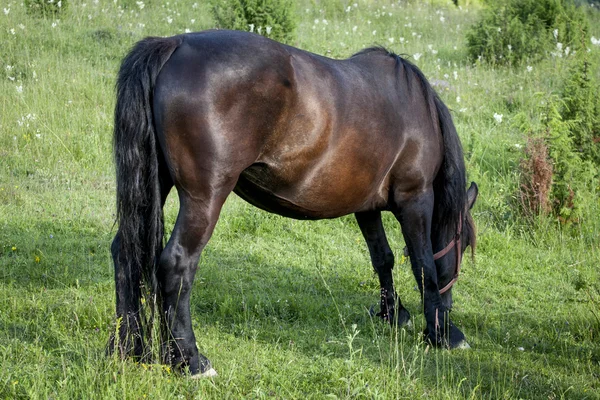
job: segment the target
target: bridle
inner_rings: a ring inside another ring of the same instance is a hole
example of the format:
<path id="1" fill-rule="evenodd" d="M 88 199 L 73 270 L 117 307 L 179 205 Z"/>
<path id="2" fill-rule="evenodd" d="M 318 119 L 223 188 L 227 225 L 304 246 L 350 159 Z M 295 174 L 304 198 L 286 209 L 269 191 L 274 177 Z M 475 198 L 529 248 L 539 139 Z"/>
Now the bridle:
<path id="1" fill-rule="evenodd" d="M 456 234 L 455 236 L 445 248 L 434 254 L 433 259 L 437 260 L 443 257 L 454 247 L 456 247 L 456 259 L 455 272 L 453 277 L 448 284 L 446 284 L 443 288 L 439 289 L 439 293 L 442 294 L 451 289 L 458 279 L 460 273 L 462 252 L 461 251 L 461 243 L 462 223 L 463 225 L 462 216 L 462 211 L 459 215 L 459 221 Z"/>

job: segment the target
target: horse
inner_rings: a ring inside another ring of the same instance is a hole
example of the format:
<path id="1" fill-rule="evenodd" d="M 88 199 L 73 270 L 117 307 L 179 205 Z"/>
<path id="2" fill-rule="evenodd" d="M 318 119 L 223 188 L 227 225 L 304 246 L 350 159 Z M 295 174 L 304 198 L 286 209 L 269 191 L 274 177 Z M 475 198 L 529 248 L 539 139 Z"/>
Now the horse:
<path id="1" fill-rule="evenodd" d="M 381 47 L 371 47 L 342 60 L 330 59 L 247 32 L 213 30 L 167 37 L 149 37 L 137 42 L 123 60 L 117 76 L 113 147 L 116 169 L 117 233 L 110 247 L 115 269 L 117 327 L 109 342 L 109 351 L 138 359 L 148 357 L 151 326 L 158 313 L 160 327 L 160 360 L 192 376 L 216 376 L 210 361 L 197 348 L 190 315 L 190 293 L 201 253 L 209 240 L 225 200 L 232 192 L 262 210 L 300 220 L 319 220 L 354 214 L 381 286 L 379 318 L 400 326 L 411 319 L 395 291 L 392 276 L 394 255 L 387 240 L 380 213 L 390 211 L 400 223 L 415 279 L 421 294 L 426 327 L 423 335 L 433 345 L 452 349 L 466 346 L 465 335 L 451 322 L 452 290 L 466 246 L 475 247 L 475 227 L 470 212 L 479 191 L 474 182 L 467 188 L 462 147 L 449 111 L 416 65 Z M 180 205 L 174 229 L 164 248 L 163 206 L 171 188 L 176 187 Z"/>

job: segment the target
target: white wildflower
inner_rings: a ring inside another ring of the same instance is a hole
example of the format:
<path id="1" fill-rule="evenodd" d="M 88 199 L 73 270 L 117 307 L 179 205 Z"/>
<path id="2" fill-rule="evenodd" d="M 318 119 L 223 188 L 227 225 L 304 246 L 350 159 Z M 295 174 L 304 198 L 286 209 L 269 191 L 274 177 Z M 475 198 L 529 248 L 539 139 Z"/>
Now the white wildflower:
<path id="1" fill-rule="evenodd" d="M 195 19 L 191 19 L 190 22 L 192 24 L 194 24 L 196 20 Z"/>
<path id="2" fill-rule="evenodd" d="M 168 24 L 171 24 L 173 22 L 173 18 L 171 17 L 167 17 L 166 20 Z"/>
<path id="3" fill-rule="evenodd" d="M 442 23 L 445 22 L 445 17 L 444 16 L 440 16 L 440 20 Z"/>
<path id="4" fill-rule="evenodd" d="M 6 64 L 5 68 L 7 71 L 11 71 L 14 67 L 15 66 L 7 65 Z"/>
<path id="5" fill-rule="evenodd" d="M 315 19 L 314 22 L 314 24 L 319 24 L 320 20 L 319 22 L 319 19 Z"/>
<path id="6" fill-rule="evenodd" d="M 512 51 L 512 45 L 508 44 L 507 46 L 509 51 Z"/>
<path id="7" fill-rule="evenodd" d="M 14 28 L 12 28 L 8 31 L 13 35 L 15 35 L 15 31 Z"/>
<path id="8" fill-rule="evenodd" d="M 188 28 L 187 28 L 183 31 L 186 33 L 191 33 L 191 30 Z"/>
<path id="9" fill-rule="evenodd" d="M 138 6 L 139 10 L 142 10 L 145 6 L 144 2 L 142 1 L 137 1 L 136 4 Z"/>
<path id="10" fill-rule="evenodd" d="M 392 44 L 394 43 L 394 39 L 395 38 L 391 37 L 387 39 L 389 40 L 388 41 Z"/>
<path id="11" fill-rule="evenodd" d="M 494 116 L 495 121 L 499 124 L 502 122 L 503 116 L 502 114 L 494 113 L 493 118 Z"/>
<path id="12" fill-rule="evenodd" d="M 404 37 L 400 37 L 399 40 L 400 43 L 404 43 L 405 42 L 405 38 Z"/>
<path id="13" fill-rule="evenodd" d="M 418 62 L 419 58 L 421 58 L 422 54 L 420 53 L 416 53 L 414 54 L 413 55 L 413 56 L 416 62 L 417 60 Z"/>
<path id="14" fill-rule="evenodd" d="M 556 40 L 557 40 L 559 31 L 557 30 L 559 29 L 554 29 L 553 31 L 553 35 Z"/>
<path id="15" fill-rule="evenodd" d="M 249 27 L 249 32 L 254 32 L 255 25 L 254 24 L 250 24 L 248 25 Z"/>
<path id="16" fill-rule="evenodd" d="M 460 103 L 461 99 L 460 96 L 457 96 L 456 98 L 456 102 L 459 103 Z"/>
<path id="17" fill-rule="evenodd" d="M 322 23 L 325 25 L 328 25 L 328 21 L 326 19 L 322 19 Z"/>
<path id="18" fill-rule="evenodd" d="M 569 46 L 568 45 L 565 49 L 565 56 L 567 56 L 570 54 L 570 50 L 571 51 Z"/>
<path id="19" fill-rule="evenodd" d="M 458 78 L 458 73 L 457 71 L 453 71 L 453 76 L 454 80 L 457 80 Z"/>
<path id="20" fill-rule="evenodd" d="M 7 15 L 9 14 L 10 10 L 10 8 L 3 8 L 4 14 Z"/>
<path id="21" fill-rule="evenodd" d="M 557 41 L 556 46 L 558 51 L 562 51 L 563 45 L 562 43 L 558 42 Z"/>
<path id="22" fill-rule="evenodd" d="M 374 30 L 373 29 L 372 35 L 376 35 L 376 32 L 378 31 Z"/>
<path id="23" fill-rule="evenodd" d="M 527 72 L 532 72 L 533 68 L 533 67 L 528 65 L 526 68 Z"/>
<path id="24" fill-rule="evenodd" d="M 356 32 L 358 27 L 357 26 L 353 26 L 352 31 L 354 34 Z"/>
<path id="25" fill-rule="evenodd" d="M 17 86 L 16 85 L 16 90 L 18 93 L 22 93 L 23 91 L 23 86 L 21 85 Z"/>
<path id="26" fill-rule="evenodd" d="M 266 34 L 269 35 L 270 35 L 271 31 L 272 31 L 272 27 L 271 26 L 267 26 L 266 29 Z"/>
<path id="27" fill-rule="evenodd" d="M 596 38 L 592 36 L 591 38 L 591 42 L 593 45 L 600 46 L 600 39 L 596 39 Z"/>

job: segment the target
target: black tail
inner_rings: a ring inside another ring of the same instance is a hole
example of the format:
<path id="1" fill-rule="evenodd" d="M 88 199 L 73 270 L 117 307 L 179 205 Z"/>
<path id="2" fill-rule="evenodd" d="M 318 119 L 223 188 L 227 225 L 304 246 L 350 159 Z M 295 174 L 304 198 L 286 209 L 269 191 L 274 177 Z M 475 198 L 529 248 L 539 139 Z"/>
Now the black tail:
<path id="1" fill-rule="evenodd" d="M 147 38 L 137 43 L 123 61 L 118 74 L 114 127 L 114 153 L 116 168 L 117 192 L 117 216 L 119 231 L 113 243 L 113 252 L 117 297 L 117 316 L 123 319 L 121 327 L 121 346 L 130 347 L 122 341 L 129 342 L 127 335 L 135 335 L 135 355 L 139 356 L 144 346 L 144 336 L 149 337 L 150 325 L 144 316 L 142 298 L 154 301 L 156 292 L 155 266 L 162 250 L 163 238 L 163 216 L 159 176 L 159 157 L 163 157 L 158 147 L 153 120 L 152 103 L 153 90 L 157 76 L 165 63 L 181 42 L 180 37 L 166 38 Z"/>

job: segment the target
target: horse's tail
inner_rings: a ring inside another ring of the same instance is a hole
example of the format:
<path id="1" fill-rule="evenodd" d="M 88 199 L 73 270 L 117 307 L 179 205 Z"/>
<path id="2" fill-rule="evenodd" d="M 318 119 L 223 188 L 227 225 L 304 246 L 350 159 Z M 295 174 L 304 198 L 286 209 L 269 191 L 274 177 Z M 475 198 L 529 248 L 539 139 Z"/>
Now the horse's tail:
<path id="1" fill-rule="evenodd" d="M 113 244 L 113 253 L 115 257 L 115 274 L 117 293 L 117 315 L 123 318 L 122 329 L 133 329 L 139 333 L 142 346 L 144 335 L 150 337 L 151 324 L 144 317 L 143 306 L 148 299 L 154 301 L 156 292 L 156 267 L 163 245 L 163 216 L 159 175 L 159 158 L 162 154 L 158 145 L 154 126 L 152 100 L 155 81 L 163 66 L 182 41 L 178 37 L 158 38 L 150 37 L 138 42 L 122 62 L 118 75 L 116 86 L 117 95 L 114 124 L 114 156 L 116 167 L 116 181 L 118 234 Z"/>
<path id="2" fill-rule="evenodd" d="M 466 193 L 465 189 L 466 181 L 465 167 L 461 143 L 450 113 L 448 109 L 432 88 L 431 93 L 436 109 L 444 145 L 444 157 L 442 165 L 434 181 L 434 194 L 435 198 L 434 217 L 443 226 L 451 226 L 454 231 L 459 223 L 459 219 L 465 205 L 466 199 Z"/>

